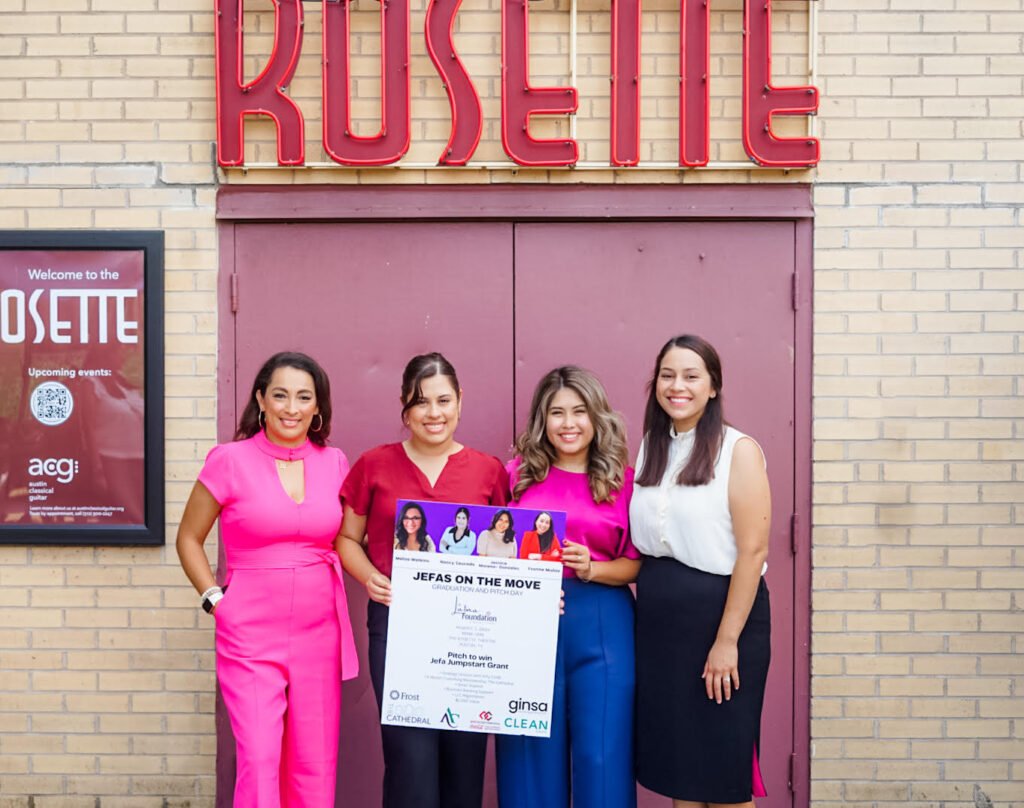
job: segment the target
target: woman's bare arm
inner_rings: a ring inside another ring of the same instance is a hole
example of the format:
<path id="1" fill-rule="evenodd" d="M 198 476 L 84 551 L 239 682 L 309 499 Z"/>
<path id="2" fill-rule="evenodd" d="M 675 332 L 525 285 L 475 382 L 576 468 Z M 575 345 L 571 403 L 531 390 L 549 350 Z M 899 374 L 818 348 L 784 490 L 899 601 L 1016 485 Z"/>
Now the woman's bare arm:
<path id="1" fill-rule="evenodd" d="M 221 510 L 221 506 L 209 491 L 201 482 L 197 481 L 193 488 L 180 521 L 176 539 L 176 547 L 183 569 L 198 593 L 202 593 L 216 584 L 213 572 L 203 546 L 206 539 Z"/>
<path id="2" fill-rule="evenodd" d="M 738 667 L 738 639 L 745 625 L 755 598 L 768 548 L 771 517 L 770 491 L 763 456 L 754 440 L 741 439 L 734 446 L 728 490 L 729 504 L 737 550 L 737 557 L 716 639 L 709 653 L 703 672 L 708 697 L 720 703 L 731 698 L 732 689 L 740 686 Z"/>
<path id="3" fill-rule="evenodd" d="M 342 525 L 335 542 L 335 546 L 345 570 L 365 586 L 371 600 L 390 606 L 391 598 L 391 583 L 389 578 L 377 570 L 370 560 L 363 545 L 367 520 L 366 516 L 357 514 L 351 506 L 345 505 Z"/>

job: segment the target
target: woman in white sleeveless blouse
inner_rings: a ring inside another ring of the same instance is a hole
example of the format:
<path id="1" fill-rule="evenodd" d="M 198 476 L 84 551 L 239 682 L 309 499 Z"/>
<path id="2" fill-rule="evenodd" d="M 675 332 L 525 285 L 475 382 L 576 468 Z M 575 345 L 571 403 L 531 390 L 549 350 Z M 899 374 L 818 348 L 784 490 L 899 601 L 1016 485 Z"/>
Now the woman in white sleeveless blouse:
<path id="1" fill-rule="evenodd" d="M 647 788 L 673 798 L 675 808 L 724 805 L 753 806 L 753 797 L 765 794 L 759 771 L 760 717 L 770 653 L 770 613 L 768 593 L 764 580 L 771 514 L 769 489 L 763 454 L 754 440 L 724 423 L 721 362 L 713 347 L 700 337 L 685 335 L 670 340 L 659 353 L 651 382 L 630 516 L 632 540 L 644 557 L 637 584 L 637 780 Z"/>

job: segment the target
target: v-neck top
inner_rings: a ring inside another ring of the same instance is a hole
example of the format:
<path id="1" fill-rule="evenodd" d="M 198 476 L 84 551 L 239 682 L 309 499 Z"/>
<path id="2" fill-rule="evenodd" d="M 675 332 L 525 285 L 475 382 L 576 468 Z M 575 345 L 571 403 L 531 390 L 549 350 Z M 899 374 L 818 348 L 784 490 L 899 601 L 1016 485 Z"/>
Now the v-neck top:
<path id="1" fill-rule="evenodd" d="M 290 448 L 271 443 L 262 431 L 248 439 L 219 445 L 211 449 L 198 478 L 220 505 L 221 539 L 224 545 L 229 576 L 234 568 L 257 566 L 264 568 L 301 566 L 333 550 L 333 543 L 340 527 L 342 512 L 339 494 L 349 469 L 347 458 L 341 450 L 333 447 L 318 447 L 307 440 L 300 446 Z M 303 462 L 305 495 L 301 503 L 292 499 L 283 486 L 276 467 L 276 459 Z"/>
<path id="2" fill-rule="evenodd" d="M 409 458 L 401 442 L 379 446 L 366 452 L 356 461 L 344 483 L 341 494 L 345 504 L 367 519 L 366 528 L 369 558 L 378 571 L 390 577 L 396 526 L 396 508 L 398 500 L 417 500 L 446 502 L 471 505 L 506 505 L 509 499 L 508 477 L 500 461 L 496 458 L 465 446 L 449 457 L 435 484 L 431 486 L 426 476 Z"/>

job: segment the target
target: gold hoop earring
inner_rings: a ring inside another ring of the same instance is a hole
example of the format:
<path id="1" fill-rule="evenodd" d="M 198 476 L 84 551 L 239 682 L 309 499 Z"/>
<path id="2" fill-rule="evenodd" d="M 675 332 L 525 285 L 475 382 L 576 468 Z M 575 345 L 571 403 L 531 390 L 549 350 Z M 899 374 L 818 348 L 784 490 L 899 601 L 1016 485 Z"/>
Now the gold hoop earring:
<path id="1" fill-rule="evenodd" d="M 319 416 L 320 420 L 319 427 L 310 430 L 314 432 L 318 432 L 322 429 L 323 425 L 323 419 L 322 414 L 318 412 L 314 415 Z"/>
<path id="2" fill-rule="evenodd" d="M 265 429 L 266 425 L 265 412 L 262 410 L 260 410 L 258 416 L 258 423 L 261 429 Z"/>

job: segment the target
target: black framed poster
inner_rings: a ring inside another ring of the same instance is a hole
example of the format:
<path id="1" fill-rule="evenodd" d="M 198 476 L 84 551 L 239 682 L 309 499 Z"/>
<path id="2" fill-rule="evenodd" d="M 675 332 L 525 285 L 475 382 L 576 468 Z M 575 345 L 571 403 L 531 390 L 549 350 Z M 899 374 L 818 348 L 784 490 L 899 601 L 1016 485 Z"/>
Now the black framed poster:
<path id="1" fill-rule="evenodd" d="M 164 241 L 163 231 L 0 231 L 0 544 L 64 544 L 131 545 L 164 543 L 163 269 Z"/>

